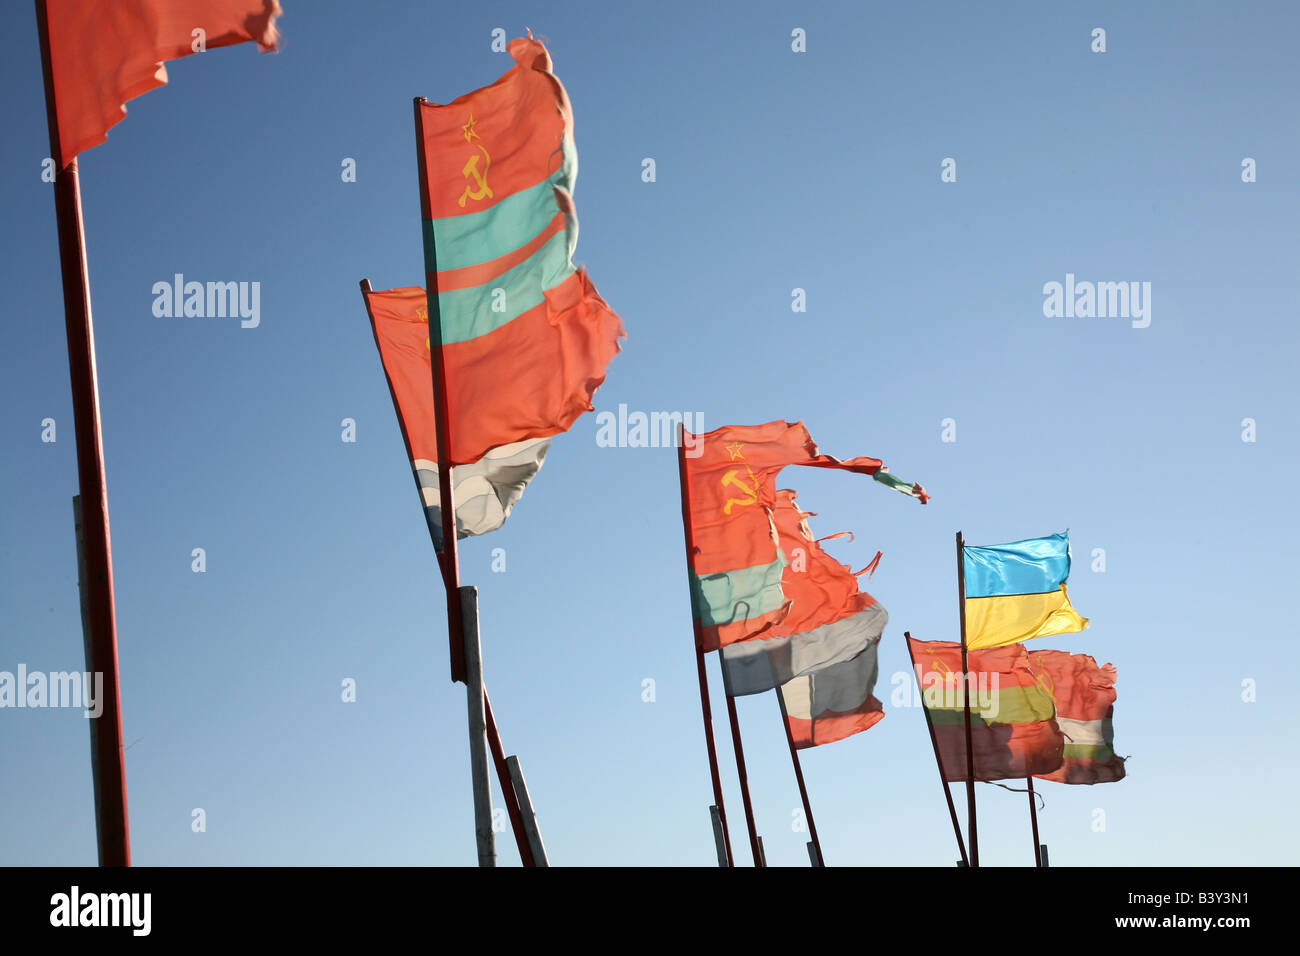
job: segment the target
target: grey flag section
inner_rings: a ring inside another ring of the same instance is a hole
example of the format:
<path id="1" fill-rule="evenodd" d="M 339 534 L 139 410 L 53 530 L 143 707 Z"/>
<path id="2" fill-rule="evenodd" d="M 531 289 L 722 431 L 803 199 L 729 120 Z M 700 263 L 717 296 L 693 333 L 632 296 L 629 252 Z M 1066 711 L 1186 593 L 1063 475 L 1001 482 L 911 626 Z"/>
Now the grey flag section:
<path id="1" fill-rule="evenodd" d="M 721 651 L 725 691 L 731 697 L 762 693 L 856 657 L 880 639 L 888 619 L 887 612 L 878 602 L 861 611 L 811 630 L 786 637 L 743 641 L 725 646 Z"/>
<path id="2" fill-rule="evenodd" d="M 473 464 L 456 466 L 451 470 L 458 539 L 488 533 L 501 527 L 528 484 L 540 469 L 552 440 L 548 437 L 525 440 L 497 447 Z M 438 470 L 435 462 L 417 459 L 413 465 L 422 496 L 426 517 L 438 550 L 442 550 L 442 533 Z"/>
<path id="3" fill-rule="evenodd" d="M 878 641 L 873 641 L 871 645 L 851 659 L 796 679 L 782 686 L 781 691 L 788 716 L 814 722 L 817 716 L 830 712 L 843 714 L 858 711 L 871 696 L 878 677 Z"/>

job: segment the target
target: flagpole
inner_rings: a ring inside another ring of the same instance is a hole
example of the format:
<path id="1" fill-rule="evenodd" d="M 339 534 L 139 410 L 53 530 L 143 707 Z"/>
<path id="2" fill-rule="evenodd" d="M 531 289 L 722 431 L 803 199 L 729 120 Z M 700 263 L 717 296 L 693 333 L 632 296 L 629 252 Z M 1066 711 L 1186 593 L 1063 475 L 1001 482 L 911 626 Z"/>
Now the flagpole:
<path id="1" fill-rule="evenodd" d="M 688 585 L 692 598 L 692 611 L 698 679 L 700 689 L 703 724 L 717 816 L 721 826 L 726 866 L 735 866 L 730 839 L 716 751 L 701 626 L 698 617 L 694 612 L 694 590 L 691 578 L 692 560 L 695 550 L 685 452 L 684 423 L 678 423 L 677 436 L 680 487 Z"/>
<path id="2" fill-rule="evenodd" d="M 824 858 L 818 836 L 797 750 L 795 746 L 781 689 L 777 687 L 776 693 L 785 734 L 789 748 L 813 847 L 817 858 L 817 866 L 824 867 Z"/>
<path id="3" fill-rule="evenodd" d="M 956 547 L 959 603 L 963 700 L 967 780 L 968 825 L 970 848 L 969 866 L 979 867 L 975 788 L 975 770 L 973 760 L 972 732 L 970 708 L 970 686 L 966 640 L 966 615 L 964 573 L 964 544 L 962 534 L 960 530 L 956 534 Z"/>
<path id="4" fill-rule="evenodd" d="M 62 280 L 84 542 L 87 665 L 92 674 L 103 674 L 104 710 L 90 725 L 98 853 L 100 866 L 130 866 L 130 852 L 111 547 L 91 306 L 77 161 L 76 157 L 55 176 L 54 191 L 59 251 Z M 57 167 L 62 155 L 52 70 L 47 9 L 43 0 L 36 3 L 51 155 Z"/>
<path id="5" fill-rule="evenodd" d="M 1036 809 L 1035 791 L 1033 787 L 1032 776 L 1026 776 L 1028 787 L 1028 798 L 1030 807 L 1031 825 L 1034 849 L 1035 867 L 1042 867 L 1043 863 L 1041 858 Z"/>
<path id="6" fill-rule="evenodd" d="M 423 97 L 414 97 L 413 102 L 423 242 L 426 271 L 426 294 L 438 463 L 440 512 L 443 546 L 440 555 L 446 589 L 451 679 L 467 683 L 467 693 L 481 692 L 469 686 L 466 663 L 463 615 L 461 610 L 457 533 L 453 491 L 449 403 L 443 334 L 438 292 L 437 261 L 431 198 L 429 194 L 422 105 L 428 101 Z M 522 824 L 517 795 L 507 772 L 501 780 L 503 795 L 511 809 L 511 817 L 520 854 L 526 865 L 535 865 Z M 500 741 L 491 742 L 492 734 L 485 734 L 494 753 L 500 749 Z M 485 713 L 485 725 L 495 729 L 495 723 Z M 503 760 L 497 762 L 498 776 L 504 767 Z M 476 803 L 481 802 L 482 796 L 476 793 Z"/>
<path id="7" fill-rule="evenodd" d="M 524 866 L 535 866 L 522 818 L 522 811 L 509 774 L 503 748 L 484 682 L 483 689 L 483 699 L 486 735 L 489 746 L 522 862 Z M 359 281 L 359 285 L 375 339 L 377 351 L 379 348 L 378 334 L 368 296 L 373 290 L 370 279 L 364 278 Z M 407 453 L 411 456 L 411 443 L 403 420 L 399 412 L 397 419 Z M 398 408 L 397 399 L 386 373 L 385 379 L 395 410 Z M 412 473 L 420 500 L 423 505 L 423 490 L 413 468 Z M 430 526 L 429 531 L 431 540 L 437 553 L 437 541 Z M 438 553 L 440 568 L 442 567 L 442 554 Z"/>
<path id="8" fill-rule="evenodd" d="M 428 190 L 422 105 L 427 101 L 424 97 L 415 97 L 414 105 L 419 191 L 426 275 L 426 297 L 436 430 L 442 546 L 438 551 L 446 589 L 451 675 L 453 682 L 466 680 L 459 589 L 460 583 L 451 463 L 447 382 L 437 278 L 436 247 L 432 231 L 432 206 Z M 423 227 L 423 222 L 431 223 L 427 232 Z"/>
<path id="9" fill-rule="evenodd" d="M 523 819 L 522 809 L 517 791 L 514 787 L 496 724 L 489 697 L 484 686 L 484 709 L 488 741 L 511 823 L 522 865 L 526 867 L 535 867 L 537 864 Z"/>
<path id="10" fill-rule="evenodd" d="M 480 867 L 496 867 L 495 833 L 493 825 L 486 734 L 486 721 L 483 702 L 485 698 L 478 616 L 477 587 L 464 585 L 460 590 L 462 616 L 465 626 L 464 640 L 466 668 L 467 710 L 476 843 Z"/>
<path id="11" fill-rule="evenodd" d="M 960 853 L 963 865 L 970 866 L 953 799 L 943 769 L 941 754 L 931 715 L 924 701 L 924 688 L 917 674 L 918 687 L 921 694 L 922 707 L 940 776 L 941 783 Z M 909 657 L 912 663 L 913 674 L 916 674 L 916 663 L 910 642 L 910 631 L 905 631 L 904 636 L 908 643 Z"/>
<path id="12" fill-rule="evenodd" d="M 428 189 L 422 109 L 425 98 L 416 97 L 413 103 L 423 243 L 426 268 L 426 299 L 435 422 L 442 547 L 437 549 L 444 579 L 448 628 L 451 680 L 465 683 L 467 696 L 483 693 L 481 681 L 473 681 L 466 665 L 466 636 L 460 591 L 457 536 L 452 479 L 449 403 L 437 280 L 436 245 L 432 232 L 432 208 Z M 473 797 L 477 817 L 485 803 L 490 808 L 490 793 L 485 793 L 486 779 L 476 772 L 479 753 L 485 740 L 478 739 L 472 725 L 470 730 L 471 770 Z M 480 865 L 486 865 L 480 849 Z M 425 222 L 431 223 L 427 231 L 422 227 Z M 471 696 L 471 711 L 476 710 Z"/>
<path id="13" fill-rule="evenodd" d="M 748 784 L 746 767 L 735 700 L 731 695 L 726 695 L 727 705 L 735 758 L 750 842 L 755 866 L 762 868 L 765 864 L 760 839 L 757 833 L 756 826 Z"/>
<path id="14" fill-rule="evenodd" d="M 524 818 L 529 847 L 535 861 L 534 865 L 549 867 L 544 844 L 536 821 L 536 817 L 518 756 L 512 755 L 506 761 L 511 781 L 525 814 Z"/>

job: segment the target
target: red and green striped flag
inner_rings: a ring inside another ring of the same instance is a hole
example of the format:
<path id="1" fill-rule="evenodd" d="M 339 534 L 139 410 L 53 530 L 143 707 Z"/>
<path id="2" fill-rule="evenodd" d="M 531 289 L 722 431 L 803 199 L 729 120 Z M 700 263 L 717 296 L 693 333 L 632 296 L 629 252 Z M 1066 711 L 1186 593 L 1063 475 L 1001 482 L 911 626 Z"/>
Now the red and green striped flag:
<path id="1" fill-rule="evenodd" d="M 1113 747 L 1113 706 L 1116 699 L 1116 668 L 1109 663 L 1099 667 L 1091 656 L 1051 650 L 1029 651 L 1029 665 L 1042 687 L 1055 701 L 1057 720 L 1065 739 L 1062 766 L 1052 772 L 1036 774 L 1042 778 L 1062 783 L 1087 785 L 1119 781 L 1125 777 L 1124 758 L 1115 754 Z"/>
<path id="2" fill-rule="evenodd" d="M 566 91 L 552 72 L 547 49 L 530 35 L 511 42 L 508 49 L 516 64 L 494 83 L 443 105 L 419 104 L 425 178 L 421 181 L 426 273 L 435 276 L 447 385 L 452 466 L 479 462 L 491 448 L 563 432 L 586 410 L 625 334 L 621 321 L 597 292 L 585 271 L 572 265 L 578 228 L 573 192 L 577 171 L 572 112 Z"/>
<path id="3" fill-rule="evenodd" d="M 690 505 L 689 519 L 694 551 L 688 556 L 693 612 L 699 626 L 701 649 L 707 651 L 755 638 L 779 636 L 775 630 L 794 610 L 782 586 L 783 572 L 790 559 L 783 551 L 773 515 L 777 506 L 776 475 L 788 465 L 834 468 L 875 477 L 886 471 L 881 460 L 865 457 L 842 460 L 820 454 L 803 424 L 777 421 L 755 426 L 726 426 L 702 435 L 685 434 L 687 495 Z M 893 486 L 925 503 L 929 497 L 920 485 L 889 482 Z"/>
<path id="4" fill-rule="evenodd" d="M 445 105 L 419 104 L 424 174 L 421 184 L 426 270 L 437 278 L 437 295 L 431 301 L 424 287 L 410 287 L 365 293 L 373 330 L 426 514 L 438 548 L 442 548 L 436 417 L 433 395 L 429 305 L 436 303 L 446 377 L 450 459 L 458 538 L 498 529 L 542 465 L 552 436 L 566 430 L 586 411 L 625 335 L 621 321 L 595 289 L 585 271 L 572 265 L 578 225 L 572 197 L 577 166 L 569 101 L 543 45 L 529 36 L 508 45 L 516 64 L 496 82 Z"/>
<path id="5" fill-rule="evenodd" d="M 1062 765 L 1065 739 L 1056 720 L 1054 703 L 1031 669 L 1024 645 L 1014 644 L 1002 647 L 969 651 L 966 683 L 970 696 L 971 736 L 976 780 L 992 781 L 1052 773 Z M 924 705 L 930 714 L 940 754 L 940 770 L 948 782 L 968 780 L 960 643 L 908 640 Z"/>

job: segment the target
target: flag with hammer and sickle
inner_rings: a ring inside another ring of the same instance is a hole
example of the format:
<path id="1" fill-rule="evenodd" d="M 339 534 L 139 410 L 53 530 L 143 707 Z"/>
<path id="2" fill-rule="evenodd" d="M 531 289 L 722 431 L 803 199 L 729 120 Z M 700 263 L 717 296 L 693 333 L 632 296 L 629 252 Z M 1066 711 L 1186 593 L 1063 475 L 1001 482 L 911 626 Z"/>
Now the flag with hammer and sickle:
<path id="1" fill-rule="evenodd" d="M 427 286 L 433 286 L 447 380 L 452 465 L 478 462 L 491 448 L 563 432 L 591 405 L 625 334 L 622 322 L 596 290 L 587 273 L 572 264 L 577 238 L 577 219 L 573 196 L 577 165 L 571 105 L 545 47 L 530 35 L 508 44 L 514 66 L 491 85 L 466 94 L 445 105 L 421 102 L 418 123 L 425 173 L 421 191 Z"/>
<path id="2" fill-rule="evenodd" d="M 690 562 L 693 607 L 703 650 L 713 650 L 740 641 L 775 636 L 773 631 L 792 611 L 782 584 L 783 569 L 791 557 L 783 553 L 773 515 L 778 501 L 774 478 L 787 464 L 838 469 L 874 477 L 885 471 L 882 461 L 864 456 L 842 461 L 819 453 L 805 425 L 778 420 L 755 426 L 726 426 L 702 435 L 686 434 L 686 488 L 694 547 Z M 919 485 L 907 484 L 902 490 L 924 502 L 928 497 Z"/>
<path id="3" fill-rule="evenodd" d="M 971 738 L 976 780 L 992 781 L 1052 773 L 1062 765 L 1065 738 L 1056 718 L 1055 703 L 1033 673 L 1023 644 L 968 652 L 966 682 L 962 681 L 961 644 L 954 642 L 926 641 L 907 638 L 923 703 L 929 713 L 940 754 L 940 770 L 948 782 L 968 780 L 966 764 L 964 686 L 970 693 Z"/>

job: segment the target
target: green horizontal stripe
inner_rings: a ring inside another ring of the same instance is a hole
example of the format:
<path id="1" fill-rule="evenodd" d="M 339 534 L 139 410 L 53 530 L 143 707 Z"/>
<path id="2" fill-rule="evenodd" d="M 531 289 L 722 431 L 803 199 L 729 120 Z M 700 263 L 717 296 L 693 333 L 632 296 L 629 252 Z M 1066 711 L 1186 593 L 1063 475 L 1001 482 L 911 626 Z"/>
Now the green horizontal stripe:
<path id="1" fill-rule="evenodd" d="M 575 272 L 569 257 L 568 236 L 561 230 L 525 261 L 483 285 L 439 293 L 439 306 L 442 320 L 443 342 L 447 345 L 470 340 L 490 333 L 544 302 L 544 292 L 558 285 Z"/>
<path id="2" fill-rule="evenodd" d="M 973 724 L 994 725 L 1035 722 L 1049 719 L 1055 716 L 1055 708 L 1049 695 L 1038 686 L 1028 687 L 1010 685 L 987 689 L 989 705 L 987 718 L 977 716 L 984 710 L 980 706 L 982 694 L 979 690 L 972 691 L 971 708 Z M 949 684 L 942 685 L 943 705 L 930 707 L 930 712 L 936 724 L 962 724 L 965 717 L 962 702 L 962 685 L 957 681 L 952 692 L 956 705 L 952 707 L 947 706 Z M 927 704 L 932 699 L 930 695 L 941 693 L 937 685 L 933 690 L 927 685 L 923 687 Z"/>
<path id="3" fill-rule="evenodd" d="M 1040 723 L 1038 720 L 1020 721 L 1009 721 L 998 719 L 985 720 L 977 709 L 972 708 L 971 715 L 971 725 L 974 732 L 981 729 L 992 730 L 1014 724 Z M 962 710 L 937 710 L 930 710 L 932 722 L 937 727 L 963 727 L 965 722 Z"/>
<path id="4" fill-rule="evenodd" d="M 913 482 L 903 480 L 886 471 L 880 470 L 872 476 L 875 481 L 883 484 L 889 487 L 903 492 L 907 494 L 913 494 L 914 484 Z"/>
<path id="5" fill-rule="evenodd" d="M 508 196 L 480 212 L 425 221 L 426 271 L 434 271 L 434 264 L 427 259 L 430 230 L 436 238 L 437 271 L 457 269 L 488 262 L 522 247 L 539 235 L 559 211 L 554 195 L 554 185 L 564 183 L 566 173 L 561 168 L 539 184 Z"/>
<path id="6" fill-rule="evenodd" d="M 1097 745 L 1072 744 L 1067 742 L 1064 748 L 1064 758 L 1071 759 L 1113 760 L 1115 756 L 1113 749 L 1105 744 Z"/>
<path id="7" fill-rule="evenodd" d="M 780 581 L 786 562 L 782 553 L 778 552 L 777 560 L 770 564 L 700 576 L 692 574 L 691 579 L 693 610 L 696 618 L 705 626 L 713 626 L 757 618 L 780 608 L 785 603 Z"/>

